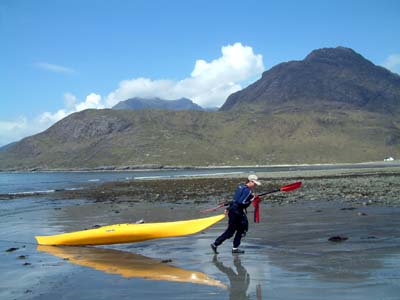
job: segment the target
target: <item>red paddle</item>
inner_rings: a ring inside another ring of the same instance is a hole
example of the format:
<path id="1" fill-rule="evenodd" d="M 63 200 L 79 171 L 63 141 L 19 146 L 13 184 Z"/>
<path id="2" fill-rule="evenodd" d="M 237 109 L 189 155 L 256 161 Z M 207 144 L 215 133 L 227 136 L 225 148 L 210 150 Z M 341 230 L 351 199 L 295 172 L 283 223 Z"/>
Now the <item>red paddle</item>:
<path id="1" fill-rule="evenodd" d="M 280 191 L 285 192 L 291 191 L 297 189 L 301 187 L 302 183 L 303 182 L 299 181 L 282 187 L 278 189 L 275 189 L 271 191 L 259 194 L 257 195 L 262 196 Z"/>
<path id="2" fill-rule="evenodd" d="M 288 192 L 297 189 L 301 187 L 302 183 L 303 182 L 299 181 L 282 187 L 277 189 L 259 194 L 257 195 L 259 196 L 263 196 L 269 194 L 278 192 L 282 191 L 283 192 Z M 220 203 L 218 206 L 207 209 L 201 211 L 199 212 L 204 213 L 214 211 L 224 206 L 228 202 L 222 202 L 224 203 Z"/>

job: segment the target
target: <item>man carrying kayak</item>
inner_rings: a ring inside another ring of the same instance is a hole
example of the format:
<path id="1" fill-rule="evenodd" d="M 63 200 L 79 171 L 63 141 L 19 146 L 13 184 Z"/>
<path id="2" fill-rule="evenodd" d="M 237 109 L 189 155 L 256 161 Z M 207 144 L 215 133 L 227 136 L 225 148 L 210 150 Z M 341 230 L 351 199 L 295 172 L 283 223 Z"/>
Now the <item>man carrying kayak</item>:
<path id="1" fill-rule="evenodd" d="M 242 238 L 246 233 L 248 229 L 248 220 L 246 214 L 246 208 L 255 200 L 259 199 L 258 195 L 254 195 L 252 192 L 256 186 L 261 185 L 261 184 L 256 175 L 253 174 L 248 176 L 248 181 L 244 184 L 240 184 L 237 188 L 234 194 L 233 198 L 225 212 L 228 216 L 229 220 L 227 229 L 210 245 L 215 254 L 218 254 L 217 247 L 225 241 L 235 235 L 233 242 L 232 253 L 244 253 L 244 251 L 238 248 L 240 244 Z"/>

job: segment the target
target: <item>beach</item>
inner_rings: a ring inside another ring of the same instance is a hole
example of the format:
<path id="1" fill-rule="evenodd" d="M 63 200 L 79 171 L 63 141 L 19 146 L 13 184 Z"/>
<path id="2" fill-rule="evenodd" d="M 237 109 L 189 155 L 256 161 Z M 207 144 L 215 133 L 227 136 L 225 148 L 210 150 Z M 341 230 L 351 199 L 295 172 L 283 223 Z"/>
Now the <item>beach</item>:
<path id="1" fill-rule="evenodd" d="M 122 223 L 171 221 L 197 218 L 223 213 L 223 209 L 207 213 L 199 212 L 230 199 L 235 186 L 246 178 L 245 174 L 236 174 L 173 179 L 141 180 L 134 179 L 121 182 L 108 182 L 77 190 L 61 190 L 49 194 L 9 198 L 1 201 L 0 242 L 0 260 L 3 271 L 0 280 L 0 299 L 108 299 L 117 297 L 123 299 L 143 297 L 151 299 L 319 299 L 323 296 L 327 299 L 397 299 L 400 292 L 400 202 L 398 195 L 400 188 L 400 168 L 375 169 L 257 173 L 264 185 L 257 190 L 262 192 L 298 181 L 303 183 L 300 189 L 286 193 L 275 193 L 263 198 L 261 205 L 261 222 L 256 224 L 252 220 L 253 208 L 248 209 L 250 228 L 240 247 L 247 252 L 242 255 L 231 255 L 231 241 L 226 241 L 219 249 L 220 255 L 214 256 L 209 245 L 226 227 L 226 219 L 196 235 L 136 243 L 94 247 L 42 248 L 35 243 L 34 235 L 48 235 L 92 228 L 101 225 Z"/>

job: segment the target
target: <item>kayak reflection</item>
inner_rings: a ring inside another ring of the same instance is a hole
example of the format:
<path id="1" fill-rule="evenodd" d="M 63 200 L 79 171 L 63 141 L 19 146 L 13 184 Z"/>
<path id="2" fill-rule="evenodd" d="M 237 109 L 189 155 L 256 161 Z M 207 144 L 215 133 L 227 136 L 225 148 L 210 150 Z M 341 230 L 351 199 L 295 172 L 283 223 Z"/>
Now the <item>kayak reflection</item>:
<path id="1" fill-rule="evenodd" d="M 236 273 L 231 267 L 227 267 L 219 260 L 216 254 L 213 258 L 213 262 L 218 269 L 222 272 L 226 274 L 230 281 L 229 298 L 231 300 L 243 300 L 251 298 L 247 295 L 247 291 L 250 284 L 250 275 L 241 263 L 240 257 L 238 255 L 234 255 L 233 259 L 233 263 L 235 267 Z M 257 300 L 262 300 L 261 293 L 261 286 L 257 284 L 256 296 L 257 294 Z"/>
<path id="2" fill-rule="evenodd" d="M 211 278 L 207 275 L 201 272 L 187 270 L 163 263 L 162 261 L 129 252 L 117 250 L 91 247 L 51 246 L 38 245 L 37 250 L 65 259 L 74 264 L 87 267 L 110 274 L 117 274 L 127 278 L 140 278 L 150 280 L 154 280 L 180 282 L 185 282 L 226 288 L 225 284 Z"/>

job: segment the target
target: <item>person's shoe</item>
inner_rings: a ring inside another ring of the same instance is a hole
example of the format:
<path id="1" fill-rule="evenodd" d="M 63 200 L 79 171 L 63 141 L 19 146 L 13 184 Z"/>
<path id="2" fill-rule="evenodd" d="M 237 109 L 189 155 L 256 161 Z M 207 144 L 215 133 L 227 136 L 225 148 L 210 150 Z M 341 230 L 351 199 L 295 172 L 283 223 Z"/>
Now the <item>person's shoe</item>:
<path id="1" fill-rule="evenodd" d="M 217 246 L 213 243 L 211 244 L 210 245 L 210 246 L 214 253 L 216 254 L 220 253 L 217 251 Z"/>
<path id="2" fill-rule="evenodd" d="M 233 248 L 232 251 L 233 254 L 244 254 L 245 252 L 245 251 L 238 248 Z"/>

